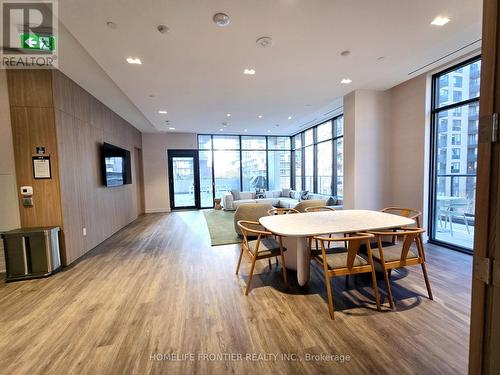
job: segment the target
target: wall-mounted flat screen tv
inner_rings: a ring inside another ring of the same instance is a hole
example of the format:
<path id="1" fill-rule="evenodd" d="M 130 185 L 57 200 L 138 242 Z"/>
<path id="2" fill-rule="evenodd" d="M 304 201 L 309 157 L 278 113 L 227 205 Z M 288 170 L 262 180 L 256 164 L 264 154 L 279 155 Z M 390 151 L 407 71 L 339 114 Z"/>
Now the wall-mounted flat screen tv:
<path id="1" fill-rule="evenodd" d="M 103 184 L 108 187 L 114 187 L 132 183 L 131 170 L 131 164 L 130 153 L 129 151 L 107 143 L 102 144 L 102 160 Z"/>

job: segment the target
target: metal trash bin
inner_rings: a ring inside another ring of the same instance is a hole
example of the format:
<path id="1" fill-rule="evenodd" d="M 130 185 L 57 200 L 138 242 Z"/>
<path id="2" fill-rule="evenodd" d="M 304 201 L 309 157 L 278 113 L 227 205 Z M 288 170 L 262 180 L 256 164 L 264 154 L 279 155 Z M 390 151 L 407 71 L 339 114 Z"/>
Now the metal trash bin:
<path id="1" fill-rule="evenodd" d="M 1 234 L 4 243 L 4 247 L 6 268 L 6 281 L 29 279 L 49 276 L 60 268 L 59 235 L 60 227 L 44 227 L 42 228 L 23 228 L 5 232 Z"/>

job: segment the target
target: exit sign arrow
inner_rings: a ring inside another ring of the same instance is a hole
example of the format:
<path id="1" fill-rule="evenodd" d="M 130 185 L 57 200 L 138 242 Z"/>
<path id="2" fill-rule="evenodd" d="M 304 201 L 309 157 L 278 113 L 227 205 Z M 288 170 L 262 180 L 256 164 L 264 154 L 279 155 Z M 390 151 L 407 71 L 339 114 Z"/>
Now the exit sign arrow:
<path id="1" fill-rule="evenodd" d="M 30 47 L 31 48 L 35 48 L 33 47 L 38 46 L 38 41 L 33 38 L 34 37 L 28 37 L 30 38 L 26 39 L 24 43 Z"/>
<path id="2" fill-rule="evenodd" d="M 21 34 L 21 48 L 23 49 L 44 51 L 51 52 L 55 50 L 55 38 L 52 36 L 44 36 L 33 34 Z"/>

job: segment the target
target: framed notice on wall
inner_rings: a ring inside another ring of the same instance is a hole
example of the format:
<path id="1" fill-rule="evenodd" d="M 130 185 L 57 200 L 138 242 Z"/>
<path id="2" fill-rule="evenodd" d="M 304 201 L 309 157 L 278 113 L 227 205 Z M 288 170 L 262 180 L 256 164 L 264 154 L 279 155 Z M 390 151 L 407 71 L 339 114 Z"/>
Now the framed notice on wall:
<path id="1" fill-rule="evenodd" d="M 51 179 L 51 173 L 50 156 L 33 156 L 32 158 L 33 166 L 33 170 L 34 178 L 37 179 Z"/>

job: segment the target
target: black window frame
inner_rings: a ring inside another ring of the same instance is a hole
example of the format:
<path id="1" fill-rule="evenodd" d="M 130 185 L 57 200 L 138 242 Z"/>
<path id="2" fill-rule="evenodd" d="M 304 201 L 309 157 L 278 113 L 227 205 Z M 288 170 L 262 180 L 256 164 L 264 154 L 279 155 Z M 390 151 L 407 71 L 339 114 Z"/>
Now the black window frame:
<path id="1" fill-rule="evenodd" d="M 475 104 L 480 105 L 480 96 L 463 100 L 452 104 L 449 104 L 439 107 L 438 102 L 438 84 L 439 78 L 466 66 L 481 60 L 481 55 L 477 55 L 439 72 L 432 75 L 431 86 L 431 110 L 430 114 L 431 118 L 430 147 L 430 155 L 428 209 L 428 242 L 457 251 L 468 254 L 472 254 L 474 250 L 465 247 L 438 240 L 435 237 L 436 224 L 435 220 L 436 204 L 435 194 L 436 194 L 438 171 L 438 150 L 440 146 L 437 143 L 439 120 L 438 122 L 438 113 L 453 110 L 458 110 L 461 114 L 461 108 L 470 104 Z M 477 177 L 477 171 L 473 174 L 464 174 L 450 173 L 446 172 L 445 176 L 449 175 L 452 180 L 454 177 Z M 450 183 L 453 185 L 453 179 Z M 443 177 L 441 173 L 439 177 Z"/>

